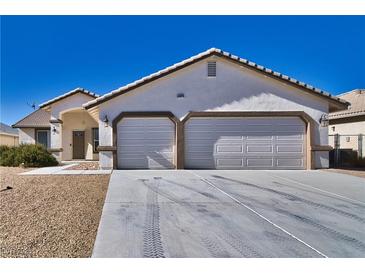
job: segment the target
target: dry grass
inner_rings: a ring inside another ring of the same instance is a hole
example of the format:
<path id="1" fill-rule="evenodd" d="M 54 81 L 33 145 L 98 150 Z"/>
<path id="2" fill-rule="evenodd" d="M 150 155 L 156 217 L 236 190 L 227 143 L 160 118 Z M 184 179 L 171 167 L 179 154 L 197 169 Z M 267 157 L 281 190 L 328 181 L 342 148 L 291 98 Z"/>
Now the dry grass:
<path id="1" fill-rule="evenodd" d="M 20 176 L 16 174 L 26 170 L 19 168 L 0 167 L 0 185 L 1 189 L 0 196 L 0 257 L 89 257 L 91 254 L 109 181 L 109 175 L 79 175 L 25 176 Z M 3 190 L 8 185 L 14 188 L 9 190 Z"/>
<path id="2" fill-rule="evenodd" d="M 365 178 L 365 169 L 323 169 L 326 171 L 335 172 L 344 174 L 351 175 L 363 178 Z"/>

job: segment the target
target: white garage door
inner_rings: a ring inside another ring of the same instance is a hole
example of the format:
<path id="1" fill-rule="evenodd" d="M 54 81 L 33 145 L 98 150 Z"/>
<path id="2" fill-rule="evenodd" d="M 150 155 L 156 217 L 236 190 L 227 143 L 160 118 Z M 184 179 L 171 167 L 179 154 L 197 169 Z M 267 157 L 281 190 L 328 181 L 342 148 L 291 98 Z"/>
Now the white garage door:
<path id="1" fill-rule="evenodd" d="M 185 168 L 214 169 L 304 169 L 306 153 L 305 144 L 305 124 L 301 119 L 296 117 L 258 118 L 192 118 L 187 121 L 185 125 Z"/>
<path id="2" fill-rule="evenodd" d="M 175 131 L 175 125 L 169 118 L 123 118 L 119 123 L 117 127 L 117 146 L 118 168 L 125 169 L 163 169 L 174 168 L 173 160 L 174 158 Z"/>

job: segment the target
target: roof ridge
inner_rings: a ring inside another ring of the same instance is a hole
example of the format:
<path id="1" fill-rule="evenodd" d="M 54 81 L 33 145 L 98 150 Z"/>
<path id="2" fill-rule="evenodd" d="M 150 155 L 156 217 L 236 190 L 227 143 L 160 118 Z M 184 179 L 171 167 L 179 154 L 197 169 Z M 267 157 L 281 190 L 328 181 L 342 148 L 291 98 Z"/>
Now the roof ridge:
<path id="1" fill-rule="evenodd" d="M 81 92 L 84 94 L 89 95 L 92 97 L 97 98 L 101 96 L 97 94 L 89 91 L 84 88 L 80 87 L 78 87 L 74 89 L 67 92 L 63 94 L 53 98 L 40 104 L 39 105 L 40 108 L 42 108 L 67 97 L 77 93 L 77 92 Z"/>
<path id="2" fill-rule="evenodd" d="M 365 87 L 364 89 L 362 88 L 358 88 L 351 90 L 337 95 L 338 97 L 343 96 L 347 94 L 353 93 L 359 91 L 365 91 Z"/>
<path id="3" fill-rule="evenodd" d="M 347 101 L 337 97 L 328 92 L 307 84 L 296 79 L 270 69 L 251 61 L 239 57 L 230 53 L 217 48 L 211 48 L 198 54 L 167 67 L 156 72 L 136 80 L 135 81 L 123 86 L 109 92 L 84 104 L 83 103 L 83 107 L 90 108 L 102 102 L 110 99 L 115 96 L 119 95 L 129 90 L 149 82 L 192 63 L 196 62 L 213 54 L 217 54 L 222 57 L 225 57 L 244 65 L 270 75 L 275 78 L 277 78 L 288 82 L 292 84 L 317 94 L 338 103 L 343 104 L 350 105 Z"/>

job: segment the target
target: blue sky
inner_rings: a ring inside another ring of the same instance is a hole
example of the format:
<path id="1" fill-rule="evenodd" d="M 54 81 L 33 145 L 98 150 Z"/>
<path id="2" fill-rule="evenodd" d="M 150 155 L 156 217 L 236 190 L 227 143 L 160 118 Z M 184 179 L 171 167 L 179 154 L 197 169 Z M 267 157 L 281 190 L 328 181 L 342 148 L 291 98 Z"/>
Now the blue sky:
<path id="1" fill-rule="evenodd" d="M 8 124 L 12 124 L 33 110 L 26 104 L 33 102 L 38 104 L 77 87 L 83 87 L 96 93 L 103 94 L 151 73 L 212 47 L 216 47 L 253 61 L 335 94 L 357 88 L 365 88 L 365 17 L 340 16 L 167 16 L 14 16 L 1 18 L 1 101 L 0 120 Z"/>

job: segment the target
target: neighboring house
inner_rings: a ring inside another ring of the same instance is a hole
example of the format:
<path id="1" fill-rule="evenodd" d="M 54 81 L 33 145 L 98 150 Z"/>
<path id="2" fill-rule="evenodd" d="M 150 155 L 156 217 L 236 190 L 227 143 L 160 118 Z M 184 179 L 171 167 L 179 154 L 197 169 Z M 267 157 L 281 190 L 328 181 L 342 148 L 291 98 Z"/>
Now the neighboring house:
<path id="1" fill-rule="evenodd" d="M 329 136 L 330 134 L 329 143 L 331 146 L 335 147 L 335 140 L 337 137 L 337 146 L 342 149 L 351 149 L 358 152 L 358 156 L 365 157 L 365 89 L 356 89 L 339 95 L 337 96 L 351 103 L 351 105 L 348 110 L 345 110 L 332 113 L 329 116 Z"/>
<path id="2" fill-rule="evenodd" d="M 118 168 L 122 169 L 137 168 L 162 168 L 257 169 L 308 169 L 328 167 L 328 152 L 331 148 L 328 144 L 328 130 L 322 120 L 330 112 L 348 109 L 348 105 L 346 101 L 282 74 L 217 49 L 211 49 L 188 59 L 99 97 L 82 89 L 77 89 L 40 105 L 40 109 L 14 125 L 22 130 L 20 141 L 44 142 L 59 160 L 80 159 L 98 159 L 102 169 Z M 37 117 L 42 116 L 41 128 L 47 130 L 47 134 L 39 134 L 37 123 L 33 122 L 33 115 Z M 99 153 L 95 153 L 97 145 Z"/>
<path id="3" fill-rule="evenodd" d="M 5 124 L 0 122 L 0 145 L 14 146 L 18 146 L 19 142 L 19 137 L 18 130 L 11 127 Z"/>

